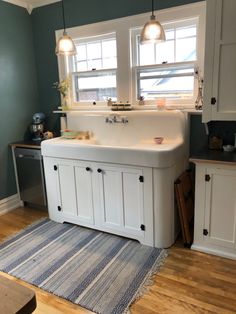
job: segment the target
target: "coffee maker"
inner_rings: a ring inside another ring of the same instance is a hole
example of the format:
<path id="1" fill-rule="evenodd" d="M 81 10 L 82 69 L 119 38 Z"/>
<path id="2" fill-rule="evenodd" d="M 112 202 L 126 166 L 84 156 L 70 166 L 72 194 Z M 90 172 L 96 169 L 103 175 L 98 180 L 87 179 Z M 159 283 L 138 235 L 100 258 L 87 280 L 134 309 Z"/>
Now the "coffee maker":
<path id="1" fill-rule="evenodd" d="M 32 122 L 30 126 L 30 131 L 32 134 L 32 140 L 35 141 L 41 141 L 43 137 L 44 128 L 45 114 L 43 113 L 35 113 L 32 118 Z"/>

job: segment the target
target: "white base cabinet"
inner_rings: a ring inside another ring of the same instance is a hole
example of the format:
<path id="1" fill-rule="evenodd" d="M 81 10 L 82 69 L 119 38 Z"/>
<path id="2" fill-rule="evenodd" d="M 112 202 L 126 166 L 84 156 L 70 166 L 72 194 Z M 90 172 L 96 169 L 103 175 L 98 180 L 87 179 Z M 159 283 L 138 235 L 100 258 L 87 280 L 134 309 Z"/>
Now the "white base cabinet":
<path id="1" fill-rule="evenodd" d="M 229 165 L 225 164 L 217 163 L 212 164 L 195 161 L 196 165 L 195 215 L 194 238 L 194 242 L 192 248 L 201 251 L 229 258 L 236 259 L 236 187 L 236 166 Z"/>
<path id="2" fill-rule="evenodd" d="M 153 211 L 152 168 L 144 168 L 110 164 L 83 161 L 48 157 L 44 157 L 44 163 L 49 209 L 49 215 L 52 220 L 59 222 L 69 222 L 96 229 L 109 232 L 136 239 L 144 244 L 154 246 L 153 219 Z"/>

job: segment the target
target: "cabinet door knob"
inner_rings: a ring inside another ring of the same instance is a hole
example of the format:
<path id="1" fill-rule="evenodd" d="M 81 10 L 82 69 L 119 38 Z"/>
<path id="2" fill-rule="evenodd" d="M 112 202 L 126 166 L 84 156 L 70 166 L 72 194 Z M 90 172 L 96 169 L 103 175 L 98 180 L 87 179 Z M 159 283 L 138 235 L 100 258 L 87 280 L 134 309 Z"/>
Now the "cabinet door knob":
<path id="1" fill-rule="evenodd" d="M 103 172 L 102 171 L 102 169 L 98 168 L 97 171 L 99 173 Z"/>
<path id="2" fill-rule="evenodd" d="M 86 167 L 86 171 L 91 171 L 91 168 L 90 167 Z"/>

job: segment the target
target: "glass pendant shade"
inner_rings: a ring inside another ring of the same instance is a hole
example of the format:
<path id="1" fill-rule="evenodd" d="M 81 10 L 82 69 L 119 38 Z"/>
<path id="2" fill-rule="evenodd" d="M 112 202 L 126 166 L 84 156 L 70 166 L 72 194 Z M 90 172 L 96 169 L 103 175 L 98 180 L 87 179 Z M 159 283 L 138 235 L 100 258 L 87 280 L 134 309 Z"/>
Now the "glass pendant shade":
<path id="1" fill-rule="evenodd" d="M 77 54 L 76 53 L 76 48 L 74 43 L 70 36 L 67 35 L 66 31 L 64 31 L 63 34 L 63 36 L 58 39 L 56 47 L 55 52 L 58 56 L 59 55 L 69 56 Z"/>
<path id="2" fill-rule="evenodd" d="M 65 1 L 61 0 L 62 8 L 63 25 L 64 29 L 63 36 L 59 38 L 57 42 L 55 51 L 56 55 L 69 56 L 77 54 L 75 45 L 71 37 L 69 36 L 68 35 L 66 31 L 65 18 L 64 2 Z"/>
<path id="3" fill-rule="evenodd" d="M 150 19 L 144 26 L 141 33 L 140 42 L 141 44 L 145 44 L 158 43 L 162 42 L 166 40 L 165 33 L 165 32 L 161 24 L 156 20 L 155 15 L 152 15 Z"/>

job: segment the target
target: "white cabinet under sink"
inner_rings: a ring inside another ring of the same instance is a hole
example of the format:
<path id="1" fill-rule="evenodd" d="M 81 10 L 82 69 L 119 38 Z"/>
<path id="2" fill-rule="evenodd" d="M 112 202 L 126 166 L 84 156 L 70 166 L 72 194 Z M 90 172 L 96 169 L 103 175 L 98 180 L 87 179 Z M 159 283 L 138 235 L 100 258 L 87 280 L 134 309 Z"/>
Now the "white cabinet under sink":
<path id="1" fill-rule="evenodd" d="M 236 195 L 235 191 L 236 181 L 236 166 L 228 164 L 203 162 L 194 160 L 196 164 L 196 184 L 195 215 L 194 238 L 194 242 L 192 248 L 201 251 L 235 259 L 236 259 Z"/>
<path id="2" fill-rule="evenodd" d="M 73 161 L 65 159 L 60 159 L 54 160 L 45 161 L 46 163 L 53 164 L 53 168 L 54 172 L 52 174 L 54 178 L 54 184 L 56 184 L 58 199 L 57 205 L 56 207 L 58 212 L 61 212 L 62 214 L 70 219 L 76 218 L 79 223 L 83 223 L 91 225 L 94 225 L 94 211 L 92 195 L 93 195 L 92 186 L 92 176 L 90 171 L 87 170 L 90 168 L 88 163 L 81 162 L 77 161 Z"/>
<path id="3" fill-rule="evenodd" d="M 132 167 L 121 165 L 100 163 L 66 159 L 46 157 L 44 161 L 45 172 L 49 202 L 49 210 L 50 218 L 56 221 L 61 222 L 65 221 L 79 224 L 85 226 L 137 239 L 143 243 L 154 245 L 153 234 L 152 187 L 152 168 L 146 168 Z"/>

